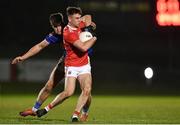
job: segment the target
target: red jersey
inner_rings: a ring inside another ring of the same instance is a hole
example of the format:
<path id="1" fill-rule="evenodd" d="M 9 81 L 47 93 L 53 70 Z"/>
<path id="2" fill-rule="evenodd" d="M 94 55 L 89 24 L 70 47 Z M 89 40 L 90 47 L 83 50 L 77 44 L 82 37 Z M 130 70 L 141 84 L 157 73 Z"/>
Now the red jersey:
<path id="1" fill-rule="evenodd" d="M 74 46 L 73 45 L 74 42 L 78 40 L 79 40 L 79 35 L 82 31 L 81 32 L 81 28 L 85 27 L 85 23 L 83 22 L 81 22 L 78 28 L 74 28 L 68 25 L 65 27 L 63 32 L 64 46 L 66 51 L 65 66 L 82 66 L 88 64 L 88 52 L 83 52 L 79 50 L 79 49 Z"/>

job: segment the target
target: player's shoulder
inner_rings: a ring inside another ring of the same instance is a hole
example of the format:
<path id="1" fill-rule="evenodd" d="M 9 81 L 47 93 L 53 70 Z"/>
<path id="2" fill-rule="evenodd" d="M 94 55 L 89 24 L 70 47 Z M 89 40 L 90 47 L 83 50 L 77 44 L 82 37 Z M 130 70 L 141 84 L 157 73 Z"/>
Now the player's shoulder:
<path id="1" fill-rule="evenodd" d="M 63 33 L 67 33 L 69 30 L 69 29 L 66 25 L 63 30 Z"/>
<path id="2" fill-rule="evenodd" d="M 70 36 L 76 33 L 75 32 L 75 31 L 67 25 L 64 29 L 63 34 L 65 36 Z"/>
<path id="3" fill-rule="evenodd" d="M 68 26 L 64 27 L 64 32 L 69 32 L 70 33 L 74 31 L 69 27 L 71 26 L 66 25 Z"/>
<path id="4" fill-rule="evenodd" d="M 55 32 L 51 32 L 47 35 L 51 36 L 55 36 L 57 34 Z"/>
<path id="5" fill-rule="evenodd" d="M 51 43 L 55 43 L 61 41 L 62 41 L 62 35 L 57 34 L 53 32 L 52 32 L 48 34 L 45 38 L 47 42 Z"/>
<path id="6" fill-rule="evenodd" d="M 62 36 L 62 35 L 54 33 L 55 32 L 51 32 L 46 36 L 51 37 L 57 37 L 58 38 Z"/>

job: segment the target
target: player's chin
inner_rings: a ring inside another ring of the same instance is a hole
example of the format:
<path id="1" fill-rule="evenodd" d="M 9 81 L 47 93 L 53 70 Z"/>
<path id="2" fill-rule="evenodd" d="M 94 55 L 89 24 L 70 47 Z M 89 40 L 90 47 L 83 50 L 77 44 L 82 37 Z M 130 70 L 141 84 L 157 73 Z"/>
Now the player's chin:
<path id="1" fill-rule="evenodd" d="M 74 26 L 79 27 L 80 23 L 79 21 L 78 23 Z"/>
<path id="2" fill-rule="evenodd" d="M 60 31 L 58 31 L 57 34 L 60 35 L 63 33 Z"/>

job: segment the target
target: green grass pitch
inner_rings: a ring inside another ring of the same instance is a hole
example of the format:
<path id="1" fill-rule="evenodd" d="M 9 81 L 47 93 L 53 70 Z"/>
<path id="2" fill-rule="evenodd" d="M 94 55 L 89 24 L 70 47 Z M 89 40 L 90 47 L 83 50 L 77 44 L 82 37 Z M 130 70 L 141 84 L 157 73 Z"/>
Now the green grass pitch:
<path id="1" fill-rule="evenodd" d="M 104 96 L 100 96 L 94 95 L 92 104 L 90 109 L 88 121 L 85 123 L 92 124 L 100 124 L 98 123 L 105 124 L 112 124 L 116 123 L 121 124 L 121 123 L 126 124 L 126 123 L 131 124 L 147 124 L 165 123 L 167 124 L 172 123 L 176 124 L 180 123 L 180 96 Z M 30 117 L 22 117 L 17 114 L 21 111 L 32 106 L 36 98 L 36 95 L 0 95 L 0 123 L 5 124 L 10 124 L 14 123 L 21 124 L 66 124 L 70 123 L 70 117 L 75 107 L 78 96 L 74 96 L 65 101 L 63 104 L 58 106 L 52 110 L 46 115 L 41 118 L 34 117 L 28 116 Z M 42 107 L 49 103 L 55 96 L 51 96 Z"/>

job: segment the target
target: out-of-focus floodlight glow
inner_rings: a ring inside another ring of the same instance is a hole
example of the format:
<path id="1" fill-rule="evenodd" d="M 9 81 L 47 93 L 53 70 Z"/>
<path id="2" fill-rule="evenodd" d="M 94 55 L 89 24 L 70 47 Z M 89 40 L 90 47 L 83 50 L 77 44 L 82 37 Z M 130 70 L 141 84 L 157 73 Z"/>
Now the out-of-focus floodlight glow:
<path id="1" fill-rule="evenodd" d="M 147 79 L 151 79 L 153 76 L 153 72 L 152 68 L 148 67 L 144 70 L 144 74 Z"/>

